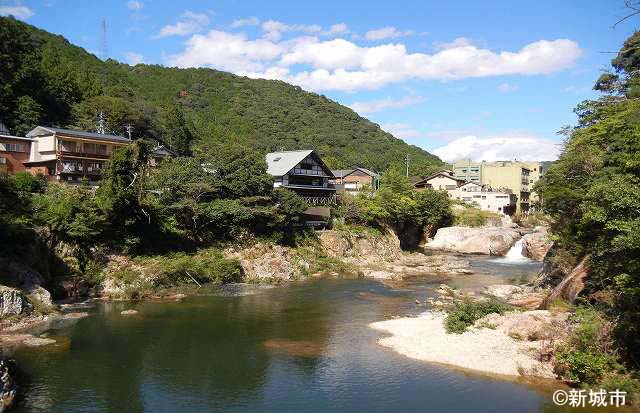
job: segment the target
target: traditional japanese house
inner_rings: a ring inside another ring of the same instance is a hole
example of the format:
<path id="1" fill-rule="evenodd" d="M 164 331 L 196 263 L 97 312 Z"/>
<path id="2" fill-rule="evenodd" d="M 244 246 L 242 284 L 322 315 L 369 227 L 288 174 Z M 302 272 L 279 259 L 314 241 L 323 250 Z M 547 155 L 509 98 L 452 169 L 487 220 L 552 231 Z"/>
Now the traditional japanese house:
<path id="1" fill-rule="evenodd" d="M 266 154 L 267 172 L 274 177 L 274 187 L 286 188 L 295 192 L 303 198 L 309 206 L 307 213 L 307 224 L 313 225 L 322 221 L 330 216 L 329 206 L 336 203 L 336 190 L 330 182 L 335 176 L 314 150 L 300 150 L 296 151 L 283 151 Z"/>

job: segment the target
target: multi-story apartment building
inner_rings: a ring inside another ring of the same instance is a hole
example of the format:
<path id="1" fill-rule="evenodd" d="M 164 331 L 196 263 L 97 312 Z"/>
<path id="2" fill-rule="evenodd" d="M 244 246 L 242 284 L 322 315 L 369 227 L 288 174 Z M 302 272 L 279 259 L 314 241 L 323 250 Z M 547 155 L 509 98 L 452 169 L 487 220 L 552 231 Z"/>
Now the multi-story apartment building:
<path id="1" fill-rule="evenodd" d="M 122 136 L 41 126 L 37 126 L 26 135 L 31 141 L 29 159 L 23 163 L 27 170 L 34 174 L 42 174 L 51 180 L 70 182 L 78 182 L 86 176 L 90 183 L 98 181 L 100 177 L 100 171 L 115 149 L 130 144 L 131 140 Z"/>
<path id="2" fill-rule="evenodd" d="M 530 170 L 520 162 L 514 161 L 498 161 L 496 162 L 482 162 L 481 166 L 482 172 L 482 176 L 481 183 L 497 189 L 508 189 L 518 197 L 515 211 L 525 213 L 529 211 L 530 205 Z"/>
<path id="3" fill-rule="evenodd" d="M 529 180 L 530 200 L 532 204 L 540 201 L 538 194 L 533 190 L 534 186 L 543 175 L 544 171 L 543 166 L 541 162 L 534 162 L 518 161 L 523 165 L 530 170 L 529 176 Z"/>
<path id="4" fill-rule="evenodd" d="M 475 162 L 470 159 L 465 159 L 457 161 L 453 164 L 453 175 L 456 179 L 465 181 L 469 182 L 480 183 L 482 182 L 482 163 L 478 162 Z"/>

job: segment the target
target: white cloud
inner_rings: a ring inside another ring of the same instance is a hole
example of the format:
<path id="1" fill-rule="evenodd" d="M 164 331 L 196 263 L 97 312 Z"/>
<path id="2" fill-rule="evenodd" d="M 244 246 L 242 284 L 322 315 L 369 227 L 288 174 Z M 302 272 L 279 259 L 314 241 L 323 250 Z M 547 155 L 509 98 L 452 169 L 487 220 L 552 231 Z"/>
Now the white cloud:
<path id="1" fill-rule="evenodd" d="M 546 74 L 571 67 L 582 53 L 579 46 L 571 40 L 561 39 L 552 41 L 542 40 L 527 45 L 516 52 L 497 52 L 472 46 L 449 48 L 433 54 L 409 53 L 403 44 L 388 44 L 371 47 L 362 47 L 343 39 L 305 43 L 296 45 L 283 57 L 278 66 L 288 66 L 292 64 L 307 64 L 314 70 L 303 70 L 294 74 L 282 71 L 286 76 L 282 80 L 313 90 L 332 90 L 349 91 L 378 89 L 388 84 L 412 79 L 435 80 L 450 80 L 466 78 L 519 74 L 523 75 Z M 266 77 L 266 74 L 252 73 L 252 77 Z"/>
<path id="2" fill-rule="evenodd" d="M 504 93 L 511 92 L 515 91 L 519 89 L 519 87 L 518 85 L 514 85 L 507 83 L 501 83 L 498 87 L 498 89 L 499 91 Z"/>
<path id="3" fill-rule="evenodd" d="M 209 22 L 209 15 L 202 13 L 196 13 L 189 11 L 185 11 L 181 16 L 181 20 L 172 25 L 164 26 L 154 38 L 160 38 L 172 36 L 186 36 L 201 31 Z"/>
<path id="4" fill-rule="evenodd" d="M 22 19 L 27 19 L 33 16 L 34 12 L 30 8 L 26 6 L 17 5 L 15 6 L 0 6 L 0 15 L 12 15 L 17 18 Z"/>
<path id="5" fill-rule="evenodd" d="M 348 106 L 360 114 L 376 113 L 389 108 L 402 108 L 423 103 L 425 99 L 421 96 L 409 95 L 396 100 L 389 98 L 378 100 L 354 102 Z"/>
<path id="6" fill-rule="evenodd" d="M 144 4 L 142 2 L 134 0 L 130 0 L 127 4 L 127 7 L 131 10 L 138 11 L 143 9 L 144 8 Z"/>
<path id="7" fill-rule="evenodd" d="M 350 31 L 348 27 L 345 23 L 338 23 L 340 24 L 335 24 L 331 26 L 328 30 L 324 31 L 322 34 L 326 36 L 330 36 L 349 33 Z"/>
<path id="8" fill-rule="evenodd" d="M 249 17 L 249 18 L 234 20 L 230 25 L 231 28 L 237 28 L 245 26 L 255 26 L 259 24 L 260 20 L 256 17 Z"/>
<path id="9" fill-rule="evenodd" d="M 404 140 L 420 136 L 422 133 L 412 128 L 409 124 L 403 123 L 388 123 L 380 125 L 383 130 L 390 133 L 396 137 Z"/>
<path id="10" fill-rule="evenodd" d="M 284 50 L 283 46 L 266 39 L 248 40 L 244 34 L 234 34 L 216 30 L 212 30 L 206 35 L 194 35 L 186 42 L 187 48 L 182 54 L 169 56 L 167 62 L 170 66 L 187 67 L 211 66 L 224 70 L 240 73 L 246 71 L 256 71 L 263 70 L 263 61 L 270 61 L 281 55 Z"/>
<path id="11" fill-rule="evenodd" d="M 144 63 L 144 57 L 142 54 L 133 52 L 125 52 L 124 55 L 127 61 L 130 65 L 136 65 L 142 63 Z"/>
<path id="12" fill-rule="evenodd" d="M 450 42 L 434 42 L 435 47 L 440 50 L 444 50 L 464 47 L 468 46 L 472 46 L 472 42 L 471 39 L 464 37 L 459 37 Z"/>
<path id="13" fill-rule="evenodd" d="M 473 135 L 464 136 L 451 141 L 448 144 L 431 151 L 445 161 L 450 162 L 461 159 L 467 158 L 490 161 L 503 160 L 541 161 L 557 159 L 561 148 L 559 143 L 551 140 L 520 133 L 515 133 L 502 136 L 481 138 Z"/>
<path id="14" fill-rule="evenodd" d="M 252 40 L 243 34 L 234 34 L 213 30 L 207 35 L 195 35 L 186 42 L 186 49 L 181 53 L 170 57 L 169 63 L 184 66 L 209 66 L 256 78 L 278 79 L 317 91 L 337 90 L 341 91 L 374 90 L 390 84 L 414 79 L 431 80 L 451 80 L 467 78 L 509 75 L 527 75 L 546 74 L 572 67 L 582 52 L 577 43 L 568 39 L 542 40 L 531 43 L 516 51 L 494 51 L 476 46 L 464 41 L 455 41 L 433 54 L 412 53 L 401 43 L 392 43 L 366 47 L 344 39 L 321 40 L 316 36 L 299 36 L 284 41 L 280 40 L 284 31 L 300 31 L 310 34 L 323 35 L 320 26 L 289 25 L 273 20 L 262 23 L 263 38 Z M 255 49 L 256 44 L 267 47 L 267 57 L 262 53 L 246 52 Z M 222 45 L 217 42 L 229 36 L 233 38 L 233 49 L 228 45 Z M 222 49 L 227 52 L 217 55 L 210 51 Z"/>
<path id="15" fill-rule="evenodd" d="M 386 39 L 403 37 L 408 36 L 413 34 L 413 31 L 400 31 L 392 26 L 388 26 L 379 29 L 367 31 L 365 35 L 365 38 L 372 41 Z"/>
<path id="16" fill-rule="evenodd" d="M 315 24 L 311 25 L 295 24 L 288 24 L 274 20 L 269 20 L 262 23 L 262 29 L 264 33 L 264 37 L 269 40 L 276 41 L 280 40 L 283 32 L 291 32 L 314 33 L 320 33 L 322 30 L 321 26 Z"/>

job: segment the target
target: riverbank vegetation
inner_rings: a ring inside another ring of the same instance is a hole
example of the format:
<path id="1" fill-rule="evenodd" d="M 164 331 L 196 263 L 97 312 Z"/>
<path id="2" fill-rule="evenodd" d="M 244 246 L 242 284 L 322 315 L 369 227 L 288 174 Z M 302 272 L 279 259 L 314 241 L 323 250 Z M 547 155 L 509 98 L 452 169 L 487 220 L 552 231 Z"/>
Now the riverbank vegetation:
<path id="1" fill-rule="evenodd" d="M 598 100 L 581 102 L 575 109 L 578 119 L 578 125 L 561 130 L 566 139 L 560 158 L 550 168 L 536 186 L 536 191 L 542 195 L 544 212 L 551 217 L 550 229 L 554 243 L 554 257 L 562 262 L 557 266 L 572 267 L 586 257 L 591 258 L 584 294 L 592 310 L 578 310 L 576 335 L 568 348 L 559 353 L 559 364 L 566 376 L 587 386 L 606 379 L 613 385 L 636 376 L 640 365 L 640 108 L 640 32 L 636 32 L 628 39 L 612 62 L 613 71 L 603 74 L 593 88 L 603 93 Z"/>
<path id="2" fill-rule="evenodd" d="M 150 144 L 139 139 L 132 144 L 115 152 L 103 170 L 98 187 L 48 182 L 25 173 L 0 178 L 0 189 L 6 197 L 0 207 L 0 219 L 8 225 L 2 255 L 19 261 L 25 253 L 16 241 L 21 236 L 26 245 L 38 242 L 48 245 L 50 255 L 42 259 L 60 261 L 51 274 L 57 286 L 63 280 L 74 287 L 67 294 L 75 295 L 88 288 L 108 285 L 121 298 L 135 298 L 147 296 L 154 290 L 185 284 L 212 282 L 222 283 L 244 280 L 242 270 L 237 260 L 225 258 L 222 251 L 229 247 L 249 247 L 256 242 L 286 246 L 305 264 L 302 274 L 321 272 L 351 272 L 353 268 L 321 251 L 316 235 L 302 224 L 307 204 L 291 190 L 273 188 L 272 177 L 267 174 L 265 158 L 240 144 L 197 149 L 191 155 L 166 158 L 157 168 L 148 168 Z M 405 246 L 417 245 L 416 233 L 434 230 L 451 221 L 450 204 L 446 194 L 435 191 L 415 192 L 406 177 L 390 172 L 384 176 L 381 189 L 374 193 L 366 192 L 354 197 L 346 195 L 332 213 L 340 229 L 354 234 L 366 232 L 381 237 L 387 232 L 395 232 Z M 121 265 L 110 269 L 111 261 Z"/>
<path id="3" fill-rule="evenodd" d="M 459 226 L 470 227 L 495 226 L 500 226 L 502 222 L 502 215 L 497 213 L 482 210 L 463 202 L 456 202 L 457 207 L 453 209 L 453 225 Z"/>
<path id="4" fill-rule="evenodd" d="M 512 307 L 499 301 L 492 299 L 485 301 L 475 301 L 470 299 L 466 299 L 456 303 L 447 308 L 447 315 L 444 321 L 445 328 L 448 333 L 455 333 L 459 334 L 464 332 L 477 321 L 489 314 L 503 314 L 511 309 Z"/>

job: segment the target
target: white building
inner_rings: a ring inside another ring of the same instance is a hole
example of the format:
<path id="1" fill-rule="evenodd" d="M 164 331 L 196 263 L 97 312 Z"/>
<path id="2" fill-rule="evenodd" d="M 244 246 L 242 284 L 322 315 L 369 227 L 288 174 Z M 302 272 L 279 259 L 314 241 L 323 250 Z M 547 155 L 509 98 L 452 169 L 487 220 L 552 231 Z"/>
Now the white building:
<path id="1" fill-rule="evenodd" d="M 414 184 L 415 189 L 419 191 L 429 188 L 435 190 L 444 190 L 448 192 L 451 198 L 452 196 L 451 191 L 455 191 L 459 187 L 464 184 L 464 180 L 457 179 L 453 176 L 453 172 L 448 170 L 442 170 Z"/>
<path id="2" fill-rule="evenodd" d="M 482 210 L 508 215 L 510 215 L 515 212 L 517 203 L 517 197 L 509 190 L 502 189 L 500 190 L 493 189 L 485 185 L 469 182 L 453 190 L 448 191 L 451 198 L 460 200 L 470 205 L 474 205 Z"/>

